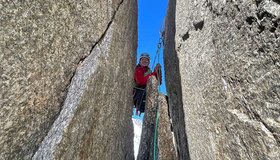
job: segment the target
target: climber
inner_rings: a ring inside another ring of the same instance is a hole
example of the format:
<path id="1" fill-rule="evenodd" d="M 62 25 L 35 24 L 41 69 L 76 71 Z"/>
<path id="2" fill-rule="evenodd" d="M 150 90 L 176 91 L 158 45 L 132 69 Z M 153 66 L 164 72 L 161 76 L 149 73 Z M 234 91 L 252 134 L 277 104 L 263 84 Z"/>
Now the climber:
<path id="1" fill-rule="evenodd" d="M 150 57 L 148 53 L 142 53 L 140 56 L 139 63 L 136 67 L 135 69 L 134 76 L 135 86 L 133 92 L 133 97 L 134 105 L 136 108 L 136 115 L 138 115 L 138 111 L 140 112 L 140 116 L 145 110 L 145 106 L 146 92 L 146 87 L 148 79 L 151 76 L 155 76 L 159 81 L 161 85 L 161 65 L 159 64 L 158 63 L 154 69 L 154 71 L 153 73 L 149 67 L 150 61 Z"/>

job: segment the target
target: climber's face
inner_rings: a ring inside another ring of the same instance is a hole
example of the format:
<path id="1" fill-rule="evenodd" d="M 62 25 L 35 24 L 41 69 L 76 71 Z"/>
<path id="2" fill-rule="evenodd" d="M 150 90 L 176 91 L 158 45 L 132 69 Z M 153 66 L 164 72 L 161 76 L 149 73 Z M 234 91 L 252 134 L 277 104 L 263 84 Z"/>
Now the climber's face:
<path id="1" fill-rule="evenodd" d="M 149 59 L 144 57 L 143 56 L 140 60 L 140 65 L 145 67 L 148 66 L 149 66 Z"/>

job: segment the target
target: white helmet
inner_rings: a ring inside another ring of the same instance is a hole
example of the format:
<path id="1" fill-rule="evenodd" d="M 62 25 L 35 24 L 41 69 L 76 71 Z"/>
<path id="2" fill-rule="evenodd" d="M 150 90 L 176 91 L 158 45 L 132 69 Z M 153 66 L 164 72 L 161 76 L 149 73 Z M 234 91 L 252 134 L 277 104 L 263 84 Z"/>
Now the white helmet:
<path id="1" fill-rule="evenodd" d="M 148 53 L 145 52 L 140 55 L 140 59 L 144 57 L 150 60 L 150 57 Z"/>

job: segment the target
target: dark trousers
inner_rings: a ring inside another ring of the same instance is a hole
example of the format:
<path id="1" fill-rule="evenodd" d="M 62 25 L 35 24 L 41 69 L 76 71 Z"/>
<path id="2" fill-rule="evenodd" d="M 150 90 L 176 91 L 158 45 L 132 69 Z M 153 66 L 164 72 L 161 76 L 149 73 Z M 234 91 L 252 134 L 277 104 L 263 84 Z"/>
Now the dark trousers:
<path id="1" fill-rule="evenodd" d="M 145 110 L 146 94 L 146 90 L 141 88 L 134 88 L 133 93 L 133 97 L 134 105 L 136 108 L 137 113 L 139 110 L 140 114 L 144 112 Z"/>

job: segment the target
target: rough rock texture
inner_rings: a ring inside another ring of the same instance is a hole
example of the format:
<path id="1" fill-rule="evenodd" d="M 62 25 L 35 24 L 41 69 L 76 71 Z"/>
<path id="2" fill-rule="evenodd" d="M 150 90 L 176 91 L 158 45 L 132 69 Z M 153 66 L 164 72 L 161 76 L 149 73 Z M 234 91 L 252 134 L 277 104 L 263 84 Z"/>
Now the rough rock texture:
<path id="1" fill-rule="evenodd" d="M 150 77 L 147 86 L 146 106 L 144 119 L 142 127 L 142 131 L 139 150 L 137 160 L 146 160 L 150 159 L 150 160 L 154 159 L 154 140 L 156 123 L 157 109 L 158 111 L 158 120 L 157 137 L 156 141 L 157 145 L 157 151 L 156 151 L 158 159 L 164 160 L 168 160 L 177 159 L 176 155 L 175 146 L 173 142 L 173 135 L 171 129 L 171 125 L 168 113 L 168 107 L 166 99 L 162 94 L 158 95 L 157 86 L 157 81 L 155 77 Z"/>
<path id="2" fill-rule="evenodd" d="M 173 43 L 166 43 L 165 49 L 171 52 L 165 51 L 165 65 L 167 89 L 170 99 L 170 105 L 172 112 L 172 119 L 177 119 L 176 115 L 184 118 L 190 158 L 195 160 L 206 159 L 270 159 L 275 160 L 280 159 L 280 63 L 280 24 L 279 19 L 280 8 L 279 1 L 271 0 L 241 1 L 211 0 L 202 1 L 194 0 L 177 0 L 176 4 L 175 25 L 176 29 L 175 40 L 175 52 L 172 53 Z M 179 64 L 179 76 L 182 82 L 176 85 L 181 86 L 184 117 L 180 114 L 181 105 L 177 104 L 179 97 L 172 94 L 180 95 L 179 90 L 173 89 L 171 84 L 180 80 L 174 81 L 173 77 L 167 75 L 174 75 L 174 69 L 167 66 L 175 66 Z M 178 142 L 178 134 L 182 134 L 182 130 L 177 128 L 179 122 L 173 120 L 174 130 Z M 175 37 L 170 36 L 166 41 L 173 41 Z M 166 23 L 173 24 L 172 19 L 168 19 Z M 168 54 L 175 54 L 172 60 Z M 180 153 L 179 158 L 184 159 Z"/>
<path id="3" fill-rule="evenodd" d="M 175 22 L 176 0 L 169 0 L 168 8 L 165 20 L 166 24 L 165 23 L 164 52 L 164 64 L 165 68 L 166 88 L 168 93 L 169 105 L 170 116 L 172 117 L 172 122 L 176 143 L 176 147 L 177 153 L 179 158 L 183 160 L 188 160 L 189 158 L 187 138 L 185 130 L 185 126 L 183 106 L 182 98 L 181 81 L 181 77 L 179 67 L 179 60 L 175 48 L 175 31 L 176 33 Z"/>
<path id="4" fill-rule="evenodd" d="M 99 157 L 96 159 L 133 159 L 133 146 L 132 123 L 130 118 L 131 94 L 132 83 L 130 83 L 135 63 L 135 57 L 137 37 L 137 5 L 135 0 L 118 0 L 114 1 L 63 1 L 59 2 L 51 1 L 3 1 L 0 5 L 1 22 L 0 36 L 0 47 L 1 51 L 0 58 L 0 85 L 1 89 L 0 114 L 0 159 L 29 159 L 34 154 L 56 118 L 60 114 L 37 154 L 41 158 L 45 157 L 61 159 L 85 159 Z"/>
<path id="5" fill-rule="evenodd" d="M 159 106 L 159 110 L 158 129 L 158 159 L 163 160 L 174 160 L 179 159 L 176 157 L 176 153 L 175 146 L 173 140 L 174 138 L 173 133 L 171 129 L 171 125 L 170 120 L 168 113 L 168 105 L 166 99 L 166 97 L 162 94 L 160 94 L 158 100 Z"/>
<path id="6" fill-rule="evenodd" d="M 157 87 L 157 82 L 156 78 L 153 76 L 149 78 L 147 85 L 146 103 L 145 110 L 145 114 L 142 126 L 142 131 L 139 149 L 138 153 L 137 160 L 146 160 L 150 159 L 151 160 L 153 159 L 154 147 L 154 134 L 156 122 L 156 114 L 158 105 L 157 100 L 158 96 Z"/>

